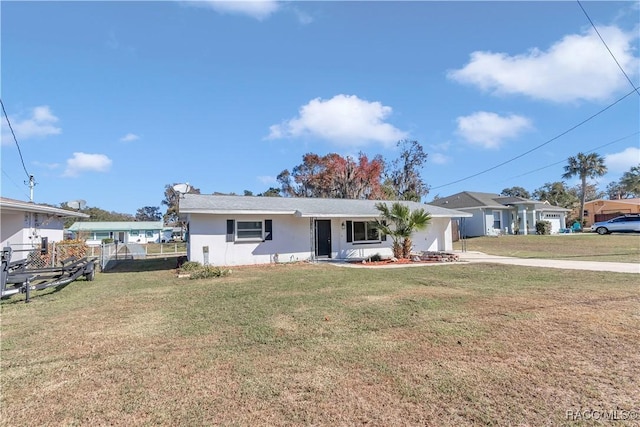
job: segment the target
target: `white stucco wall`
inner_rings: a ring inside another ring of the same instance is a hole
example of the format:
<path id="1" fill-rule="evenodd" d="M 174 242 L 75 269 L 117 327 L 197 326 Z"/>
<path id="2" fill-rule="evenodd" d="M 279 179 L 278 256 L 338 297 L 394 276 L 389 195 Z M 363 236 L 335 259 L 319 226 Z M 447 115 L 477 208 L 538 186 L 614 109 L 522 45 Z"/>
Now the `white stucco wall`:
<path id="1" fill-rule="evenodd" d="M 208 246 L 208 264 L 221 266 L 261 264 L 273 262 L 276 254 L 279 262 L 300 261 L 309 259 L 312 254 L 311 232 L 309 218 L 299 218 L 289 215 L 249 216 L 217 215 L 190 214 L 189 219 L 189 233 L 188 260 L 206 263 L 204 248 Z M 273 240 L 261 241 L 242 241 L 226 242 L 226 223 L 228 219 L 247 221 L 263 221 L 268 219 L 272 220 L 272 228 Z"/>
<path id="2" fill-rule="evenodd" d="M 21 212 L 3 211 L 1 217 L 0 231 L 1 239 L 1 248 L 10 247 L 13 249 L 12 260 L 15 261 L 27 258 L 28 254 L 28 250 L 39 248 L 41 243 L 41 238 L 47 238 L 49 243 L 51 243 L 63 240 L 63 221 L 57 217 L 48 216 L 44 214 L 37 214 Z"/>
<path id="3" fill-rule="evenodd" d="M 188 260 L 206 264 L 224 266 L 262 264 L 274 262 L 285 262 L 309 260 L 316 254 L 312 237 L 312 229 L 313 219 L 296 217 L 291 215 L 246 216 L 195 214 L 189 214 L 189 223 Z M 352 218 L 331 218 L 331 259 L 362 259 L 378 254 L 384 257 L 392 257 L 391 238 L 381 242 L 354 243 L 347 242 L 346 229 L 341 225 Z M 412 239 L 415 251 L 452 250 L 451 223 L 450 218 L 434 218 L 426 230 L 415 234 Z M 230 219 L 244 221 L 257 221 L 272 220 L 272 240 L 226 242 L 226 222 Z M 356 221 L 374 220 L 360 218 Z"/>

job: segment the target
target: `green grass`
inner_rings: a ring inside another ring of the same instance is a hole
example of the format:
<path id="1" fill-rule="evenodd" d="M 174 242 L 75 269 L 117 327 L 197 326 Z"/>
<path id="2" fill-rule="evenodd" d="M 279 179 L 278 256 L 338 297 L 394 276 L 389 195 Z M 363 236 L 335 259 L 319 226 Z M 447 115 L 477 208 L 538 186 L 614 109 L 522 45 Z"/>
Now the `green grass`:
<path id="1" fill-rule="evenodd" d="M 476 237 L 466 239 L 467 251 L 478 251 L 493 255 L 510 256 L 525 258 L 543 258 L 594 261 L 625 262 L 636 263 L 640 262 L 640 234 L 614 234 L 601 236 L 595 233 L 578 233 L 574 234 L 546 235 L 509 235 L 497 237 Z M 454 242 L 454 249 L 461 250 L 463 241 Z"/>
<path id="2" fill-rule="evenodd" d="M 124 264 L 112 272 L 98 274 L 94 282 L 76 281 L 62 290 L 37 292 L 29 305 L 19 296 L 2 302 L 1 346 L 2 392 L 0 409 L 1 425 L 355 425 L 567 425 L 566 411 L 584 408 L 637 410 L 637 379 L 640 375 L 637 307 L 640 300 L 635 275 L 467 264 L 398 269 L 341 268 L 329 265 L 285 265 L 237 268 L 228 277 L 199 280 L 177 279 L 174 258 Z"/>

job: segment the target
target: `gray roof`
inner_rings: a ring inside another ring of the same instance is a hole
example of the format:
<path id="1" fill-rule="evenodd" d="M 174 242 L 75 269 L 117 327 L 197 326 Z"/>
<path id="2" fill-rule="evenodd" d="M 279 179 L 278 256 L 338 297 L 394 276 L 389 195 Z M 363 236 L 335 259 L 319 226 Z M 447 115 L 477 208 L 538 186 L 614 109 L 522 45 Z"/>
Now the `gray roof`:
<path id="1" fill-rule="evenodd" d="M 68 228 L 69 231 L 119 231 L 142 230 L 160 230 L 164 228 L 162 221 L 110 221 L 102 222 L 98 221 L 94 222 L 86 222 L 78 221 Z"/>
<path id="2" fill-rule="evenodd" d="M 299 217 L 315 217 L 319 218 L 344 217 L 357 217 L 364 218 L 377 217 L 381 213 L 375 208 L 376 203 L 383 202 L 390 205 L 396 201 L 363 200 L 316 198 L 263 197 L 255 196 L 229 196 L 186 194 L 179 200 L 179 214 L 203 213 L 208 214 L 281 214 L 295 215 Z M 422 209 L 430 213 L 432 217 L 470 217 L 470 214 L 445 208 L 412 202 L 401 201 L 401 203 L 408 205 L 411 210 Z"/>
<path id="3" fill-rule="evenodd" d="M 70 210 L 40 204 L 36 204 L 32 202 L 27 202 L 8 198 L 0 197 L 0 211 L 5 212 L 28 212 L 48 214 L 60 217 L 74 217 L 89 218 L 90 215 Z"/>
<path id="4" fill-rule="evenodd" d="M 466 191 L 432 201 L 429 205 L 445 207 L 452 209 L 473 209 L 480 208 L 505 209 L 515 205 L 525 205 L 534 209 L 542 211 L 550 211 L 565 212 L 571 210 L 564 208 L 548 204 L 549 203 L 519 197 L 503 196 L 494 193 L 472 192 Z"/>

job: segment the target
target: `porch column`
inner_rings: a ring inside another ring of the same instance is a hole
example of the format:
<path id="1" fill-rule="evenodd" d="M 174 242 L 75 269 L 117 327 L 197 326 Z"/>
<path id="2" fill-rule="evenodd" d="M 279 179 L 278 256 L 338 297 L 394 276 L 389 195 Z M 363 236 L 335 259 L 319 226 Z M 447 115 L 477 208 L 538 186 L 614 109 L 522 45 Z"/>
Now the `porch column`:
<path id="1" fill-rule="evenodd" d="M 536 217 L 537 214 L 535 208 L 532 211 L 532 230 L 534 230 L 534 234 L 535 234 L 537 218 Z"/>
<path id="2" fill-rule="evenodd" d="M 520 216 L 519 225 L 520 223 L 520 230 L 524 230 L 522 234 L 526 235 L 528 234 L 527 225 L 527 214 L 526 207 L 523 207 Z"/>

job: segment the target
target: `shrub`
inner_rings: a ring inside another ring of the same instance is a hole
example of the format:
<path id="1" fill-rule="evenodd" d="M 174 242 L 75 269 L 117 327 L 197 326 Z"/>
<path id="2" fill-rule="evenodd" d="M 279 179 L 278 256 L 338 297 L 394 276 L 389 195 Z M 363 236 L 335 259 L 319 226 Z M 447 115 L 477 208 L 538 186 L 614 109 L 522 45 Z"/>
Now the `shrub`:
<path id="1" fill-rule="evenodd" d="M 548 221 L 541 220 L 536 222 L 536 231 L 538 235 L 549 235 L 551 232 L 551 223 Z"/>
<path id="2" fill-rule="evenodd" d="M 201 279 L 208 278 L 223 277 L 228 275 L 232 271 L 225 269 L 221 269 L 217 267 L 209 266 L 204 266 L 199 269 L 195 270 L 190 273 L 190 279 Z"/>
<path id="3" fill-rule="evenodd" d="M 204 267 L 199 262 L 193 261 L 188 261 L 186 262 L 185 262 L 181 265 L 180 270 L 184 272 L 190 272 L 198 270 Z"/>
<path id="4" fill-rule="evenodd" d="M 112 238 L 103 238 L 101 241 L 102 244 L 107 244 L 114 243 L 114 239 Z"/>
<path id="5" fill-rule="evenodd" d="M 382 256 L 378 253 L 377 253 L 369 257 L 369 261 L 372 262 L 382 261 Z"/>

